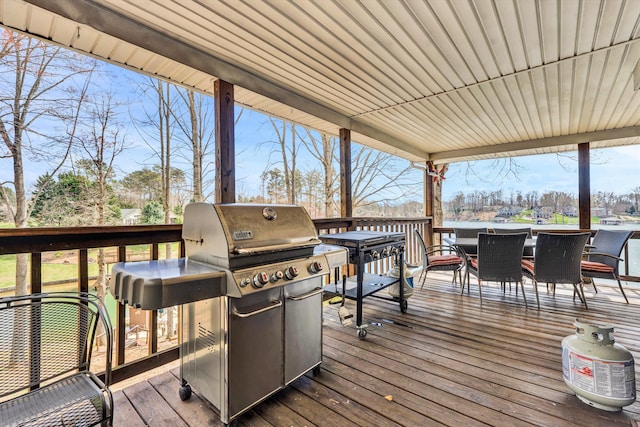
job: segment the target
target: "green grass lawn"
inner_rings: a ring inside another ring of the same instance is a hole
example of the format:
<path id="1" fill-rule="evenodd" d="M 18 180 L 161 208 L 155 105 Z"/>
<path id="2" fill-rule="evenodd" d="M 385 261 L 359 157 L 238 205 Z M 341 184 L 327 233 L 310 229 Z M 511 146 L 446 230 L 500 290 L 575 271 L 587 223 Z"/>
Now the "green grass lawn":
<path id="1" fill-rule="evenodd" d="M 78 267 L 77 263 L 42 263 L 42 279 L 43 283 L 60 281 L 65 280 L 77 279 L 78 275 Z M 15 286 L 16 263 L 16 259 L 15 255 L 2 255 L 0 258 L 0 289 Z M 93 263 L 89 265 L 89 276 L 93 276 L 97 274 L 98 270 L 97 264 Z"/>
<path id="2" fill-rule="evenodd" d="M 54 282 L 77 279 L 78 273 L 77 255 L 74 255 L 67 251 L 60 251 L 53 253 L 43 253 L 42 272 L 42 283 Z M 0 255 L 0 289 L 11 287 L 15 286 L 15 271 L 16 255 Z M 134 260 L 149 259 L 150 255 L 150 245 L 127 246 L 127 256 Z M 98 271 L 98 266 L 95 260 L 97 259 L 97 249 L 88 251 L 89 263 L 88 270 L 89 277 L 97 275 Z M 107 261 L 111 262 L 115 261 L 116 248 L 107 248 Z M 165 258 L 165 245 L 160 245 L 159 252 L 159 256 L 161 259 Z M 175 257 L 178 252 L 178 243 L 172 244 L 172 256 Z M 110 260 L 109 253 L 113 255 Z"/>

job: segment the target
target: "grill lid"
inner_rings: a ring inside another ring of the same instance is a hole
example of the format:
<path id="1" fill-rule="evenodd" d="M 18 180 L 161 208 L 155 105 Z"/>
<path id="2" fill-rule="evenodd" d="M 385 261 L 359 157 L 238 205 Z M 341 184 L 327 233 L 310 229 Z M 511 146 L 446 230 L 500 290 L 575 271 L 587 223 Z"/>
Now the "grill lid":
<path id="1" fill-rule="evenodd" d="M 314 247 L 320 244 L 315 226 L 304 208 L 291 205 L 223 204 L 193 203 L 186 206 L 184 218 L 183 233 L 187 257 L 231 269 L 254 264 L 279 261 L 299 257 L 312 256 Z"/>

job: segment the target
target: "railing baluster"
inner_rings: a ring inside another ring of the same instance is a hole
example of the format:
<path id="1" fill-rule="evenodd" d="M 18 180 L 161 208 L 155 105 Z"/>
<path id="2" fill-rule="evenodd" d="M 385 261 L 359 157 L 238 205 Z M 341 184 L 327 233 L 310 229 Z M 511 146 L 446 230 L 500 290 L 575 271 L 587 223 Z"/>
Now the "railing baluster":
<path id="1" fill-rule="evenodd" d="M 116 332 L 115 337 L 116 359 L 116 366 L 123 365 L 125 362 L 125 353 L 126 331 L 126 309 L 125 305 L 118 303 L 116 306 Z M 118 262 L 126 262 L 126 246 L 118 246 Z"/>
<path id="2" fill-rule="evenodd" d="M 31 293 L 33 294 L 42 292 L 42 252 L 31 253 L 31 264 L 30 268 L 31 282 Z"/>
<path id="3" fill-rule="evenodd" d="M 149 326 L 147 333 L 150 334 L 148 341 L 148 348 L 149 354 L 156 354 L 158 347 L 158 336 L 157 332 L 158 320 L 158 310 L 151 310 L 149 314 L 150 319 Z M 158 243 L 153 243 L 151 253 L 152 251 L 152 260 L 159 260 L 159 247 Z M 169 309 L 168 307 L 166 310 L 166 315 L 170 316 Z"/>
<path id="4" fill-rule="evenodd" d="M 78 255 L 78 287 L 79 291 L 84 293 L 88 292 L 89 287 L 88 284 L 89 279 L 88 270 L 88 249 L 80 249 Z"/>

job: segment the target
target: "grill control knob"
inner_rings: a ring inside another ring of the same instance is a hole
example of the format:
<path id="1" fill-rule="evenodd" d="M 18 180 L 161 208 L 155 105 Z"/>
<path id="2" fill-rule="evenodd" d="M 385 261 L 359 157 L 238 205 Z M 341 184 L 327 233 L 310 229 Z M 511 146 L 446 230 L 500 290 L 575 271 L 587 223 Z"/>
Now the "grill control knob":
<path id="1" fill-rule="evenodd" d="M 266 284 L 269 282 L 269 276 L 264 272 L 260 272 L 254 276 L 253 283 L 253 285 L 257 288 L 262 288 Z"/>
<path id="2" fill-rule="evenodd" d="M 317 273 L 323 270 L 323 266 L 321 262 L 317 261 L 315 261 L 310 264 L 308 268 L 309 272 L 313 274 Z"/>
<path id="3" fill-rule="evenodd" d="M 393 247 L 391 250 L 391 253 L 394 255 L 398 254 L 399 251 L 397 247 Z"/>
<path id="4" fill-rule="evenodd" d="M 385 247 L 381 252 L 381 257 L 384 258 L 388 257 L 390 253 L 390 247 Z"/>
<path id="5" fill-rule="evenodd" d="M 374 251 L 371 252 L 371 256 L 373 260 L 376 260 L 380 258 L 380 256 L 379 252 L 374 250 Z"/>
<path id="6" fill-rule="evenodd" d="M 270 281 L 273 283 L 277 282 L 277 281 L 282 279 L 284 276 L 283 272 L 281 271 L 277 271 L 270 277 Z"/>
<path id="7" fill-rule="evenodd" d="M 286 269 L 284 274 L 286 278 L 286 279 L 291 280 L 298 276 L 299 272 L 296 266 L 291 266 Z"/>
<path id="8" fill-rule="evenodd" d="M 245 287 L 251 283 L 251 279 L 249 278 L 245 278 L 240 282 L 240 285 L 241 287 Z"/>

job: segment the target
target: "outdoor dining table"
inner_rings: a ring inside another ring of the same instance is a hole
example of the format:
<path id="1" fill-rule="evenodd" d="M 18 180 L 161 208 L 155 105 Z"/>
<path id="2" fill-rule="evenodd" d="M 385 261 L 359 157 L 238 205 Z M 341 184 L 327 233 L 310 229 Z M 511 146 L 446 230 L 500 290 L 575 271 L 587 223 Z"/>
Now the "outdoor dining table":
<path id="1" fill-rule="evenodd" d="M 462 247 L 477 247 L 478 243 L 478 238 L 471 237 L 469 238 L 460 238 L 454 237 L 456 238 L 444 238 L 443 241 L 450 245 L 454 245 Z M 536 243 L 536 238 L 535 236 L 532 238 L 527 238 L 525 241 L 524 247 L 535 247 Z"/>

